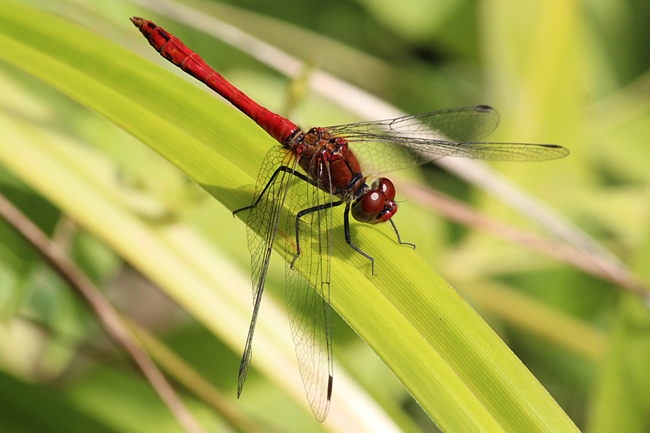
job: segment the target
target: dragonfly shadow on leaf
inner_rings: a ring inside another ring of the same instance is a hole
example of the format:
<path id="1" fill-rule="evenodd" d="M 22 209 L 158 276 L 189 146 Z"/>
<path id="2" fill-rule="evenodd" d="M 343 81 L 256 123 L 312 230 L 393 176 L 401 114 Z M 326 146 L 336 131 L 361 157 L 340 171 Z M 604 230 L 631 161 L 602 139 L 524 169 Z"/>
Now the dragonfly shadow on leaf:
<path id="1" fill-rule="evenodd" d="M 228 188 L 220 186 L 201 183 L 201 187 L 232 212 L 250 205 L 253 195 L 253 189 L 250 185 L 246 185 L 236 188 Z M 247 220 L 247 216 L 245 212 L 236 214 L 245 222 Z"/>

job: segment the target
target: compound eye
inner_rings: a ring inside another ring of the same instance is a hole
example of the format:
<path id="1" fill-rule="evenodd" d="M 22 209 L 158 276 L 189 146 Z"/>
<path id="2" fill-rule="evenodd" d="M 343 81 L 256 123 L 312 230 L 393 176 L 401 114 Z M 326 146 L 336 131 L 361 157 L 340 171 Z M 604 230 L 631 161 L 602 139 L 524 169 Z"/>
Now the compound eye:
<path id="1" fill-rule="evenodd" d="M 387 200 L 394 200 L 396 193 L 394 185 L 389 179 L 385 178 L 380 178 L 379 181 L 379 188 L 384 194 Z"/>
<path id="2" fill-rule="evenodd" d="M 352 208 L 352 215 L 357 221 L 364 222 L 369 222 L 374 221 L 383 210 L 386 202 L 386 197 L 382 191 L 371 190 L 355 202 Z"/>

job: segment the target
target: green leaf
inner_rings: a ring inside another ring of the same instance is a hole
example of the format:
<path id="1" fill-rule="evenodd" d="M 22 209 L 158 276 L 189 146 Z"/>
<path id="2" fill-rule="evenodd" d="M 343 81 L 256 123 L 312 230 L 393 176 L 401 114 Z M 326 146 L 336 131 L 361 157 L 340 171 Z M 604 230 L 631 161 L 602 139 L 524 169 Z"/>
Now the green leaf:
<path id="1" fill-rule="evenodd" d="M 650 382 L 650 374 L 647 368 L 647 363 L 650 358 L 650 317 L 647 306 L 635 296 L 627 294 L 619 298 L 617 319 L 605 361 L 602 365 L 597 389 L 593 405 L 594 415 L 590 421 L 589 431 L 595 433 L 615 431 L 642 432 L 647 430 L 647 416 L 650 406 L 650 394 L 648 386 Z"/>

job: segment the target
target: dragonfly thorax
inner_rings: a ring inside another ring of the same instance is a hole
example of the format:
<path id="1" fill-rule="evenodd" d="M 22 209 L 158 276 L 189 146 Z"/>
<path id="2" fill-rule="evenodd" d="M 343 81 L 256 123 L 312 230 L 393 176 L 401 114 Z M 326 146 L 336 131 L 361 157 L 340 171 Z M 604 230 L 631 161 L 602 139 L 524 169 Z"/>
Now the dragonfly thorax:
<path id="1" fill-rule="evenodd" d="M 312 128 L 305 133 L 298 134 L 290 144 L 290 149 L 299 156 L 299 164 L 311 179 L 315 180 L 320 189 L 329 192 L 345 201 L 352 202 L 351 213 L 357 221 L 374 224 L 388 221 L 397 212 L 397 206 L 394 200 L 395 196 L 395 187 L 388 178 L 378 178 L 369 187 L 361 171 L 359 162 L 348 146 L 347 140 L 334 135 L 326 128 Z"/>
<path id="2" fill-rule="evenodd" d="M 298 163 L 310 178 L 315 181 L 318 188 L 342 199 L 349 197 L 358 187 L 358 182 L 363 178 L 359 163 L 353 153 L 349 148 L 346 140 L 333 135 L 325 128 L 312 128 L 306 132 L 297 135 L 288 148 L 297 155 L 299 159 Z"/>

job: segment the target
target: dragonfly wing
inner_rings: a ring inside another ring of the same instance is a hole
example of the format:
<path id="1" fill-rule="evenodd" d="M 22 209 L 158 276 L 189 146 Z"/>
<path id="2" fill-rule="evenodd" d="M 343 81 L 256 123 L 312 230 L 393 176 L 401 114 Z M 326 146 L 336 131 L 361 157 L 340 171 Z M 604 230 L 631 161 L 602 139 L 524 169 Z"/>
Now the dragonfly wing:
<path id="1" fill-rule="evenodd" d="M 379 174 L 407 168 L 425 163 L 447 156 L 475 159 L 502 161 L 540 161 L 561 158 L 569 154 L 569 150 L 561 146 L 548 144 L 510 143 L 484 142 L 452 142 L 423 139 L 417 140 L 413 139 L 407 143 L 400 141 L 384 141 L 373 143 L 368 142 L 354 143 L 354 154 L 358 159 L 365 174 Z"/>
<path id="2" fill-rule="evenodd" d="M 364 122 L 327 128 L 333 133 L 353 143 L 352 150 L 367 174 L 377 174 L 407 168 L 447 156 L 492 160 L 526 161 L 554 159 L 568 155 L 568 150 L 558 145 L 516 143 L 484 143 L 479 141 L 493 132 L 498 125 L 499 117 L 496 111 L 488 106 L 471 106 L 372 122 Z"/>
<path id="3" fill-rule="evenodd" d="M 379 137 L 390 135 L 400 136 L 406 139 L 430 137 L 440 140 L 459 142 L 467 142 L 478 141 L 493 133 L 499 122 L 499 115 L 492 107 L 481 105 L 450 109 L 395 118 L 375 121 L 361 122 L 343 125 L 328 127 L 329 130 L 354 141 L 355 138 L 364 139 L 369 136 L 377 135 Z"/>
<path id="4" fill-rule="evenodd" d="M 253 292 L 253 312 L 246 343 L 239 371 L 238 384 L 238 396 L 241 394 L 252 357 L 252 341 L 267 274 L 268 267 L 275 238 L 282 211 L 293 177 L 291 170 L 279 170 L 278 167 L 291 167 L 295 169 L 297 161 L 293 154 L 283 148 L 275 146 L 266 155 L 258 176 L 253 204 L 249 212 L 247 233 L 249 250 L 251 254 L 252 282 Z"/>
<path id="5" fill-rule="evenodd" d="M 332 194 L 322 190 L 309 183 L 295 179 L 290 196 L 293 201 L 288 209 L 292 210 L 287 219 L 287 243 L 292 246 L 288 250 L 298 255 L 292 266 L 291 262 L 287 262 L 286 271 L 287 299 L 291 329 L 301 375 L 309 403 L 316 420 L 323 421 L 326 417 L 329 409 L 332 386 L 333 363 L 331 333 L 330 280 L 331 270 L 332 220 Z M 297 220 L 297 211 L 312 209 Z M 323 170 L 328 170 L 327 164 L 322 164 Z"/>

